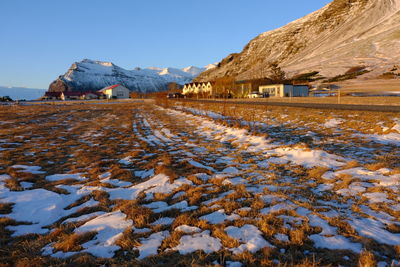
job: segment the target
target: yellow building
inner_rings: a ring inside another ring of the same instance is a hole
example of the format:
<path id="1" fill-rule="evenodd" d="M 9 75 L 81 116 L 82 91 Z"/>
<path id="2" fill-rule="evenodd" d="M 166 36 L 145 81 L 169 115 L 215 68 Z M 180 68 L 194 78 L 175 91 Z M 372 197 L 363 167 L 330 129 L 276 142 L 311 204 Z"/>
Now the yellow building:
<path id="1" fill-rule="evenodd" d="M 184 85 L 183 89 L 183 93 L 184 95 L 193 94 L 211 94 L 213 89 L 213 83 L 211 82 L 201 82 L 199 83 L 195 82 L 193 83 L 189 83 Z"/>

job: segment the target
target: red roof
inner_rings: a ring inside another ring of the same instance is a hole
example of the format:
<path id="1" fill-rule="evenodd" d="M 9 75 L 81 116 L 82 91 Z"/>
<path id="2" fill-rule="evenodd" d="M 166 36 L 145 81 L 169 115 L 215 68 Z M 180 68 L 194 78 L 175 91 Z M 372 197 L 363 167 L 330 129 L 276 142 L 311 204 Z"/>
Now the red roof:
<path id="1" fill-rule="evenodd" d="M 114 84 L 116 85 L 112 85 L 108 87 L 106 87 L 98 91 L 104 91 L 109 89 L 113 89 L 121 85 L 119 84 Z"/>
<path id="2" fill-rule="evenodd" d="M 116 84 L 116 85 L 109 86 L 108 89 L 112 89 L 117 87 L 121 85 L 120 84 Z"/>

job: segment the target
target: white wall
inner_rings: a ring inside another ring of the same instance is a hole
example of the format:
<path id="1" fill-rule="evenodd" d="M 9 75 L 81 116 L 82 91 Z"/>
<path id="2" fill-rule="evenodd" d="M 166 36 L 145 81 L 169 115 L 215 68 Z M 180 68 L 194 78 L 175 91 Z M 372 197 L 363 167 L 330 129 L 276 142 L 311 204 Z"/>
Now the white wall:
<path id="1" fill-rule="evenodd" d="M 294 85 L 296 86 L 290 85 L 276 84 L 274 85 L 269 85 L 261 86 L 259 87 L 259 91 L 260 93 L 271 92 L 271 90 L 275 89 L 275 96 L 274 94 L 270 94 L 271 97 L 291 97 L 289 96 L 296 97 L 304 97 L 308 96 L 309 92 L 309 90 L 308 86 L 300 85 Z"/>
<path id="2" fill-rule="evenodd" d="M 260 86 L 259 88 L 259 92 L 263 94 L 264 93 L 269 93 L 271 97 L 280 97 L 284 96 L 284 85 L 282 84 L 276 84 L 274 85 L 270 85 Z"/>
<path id="3" fill-rule="evenodd" d="M 111 98 L 115 96 L 116 97 L 119 99 L 124 99 L 129 98 L 130 90 L 123 86 L 119 86 L 112 89 L 112 93 Z"/>

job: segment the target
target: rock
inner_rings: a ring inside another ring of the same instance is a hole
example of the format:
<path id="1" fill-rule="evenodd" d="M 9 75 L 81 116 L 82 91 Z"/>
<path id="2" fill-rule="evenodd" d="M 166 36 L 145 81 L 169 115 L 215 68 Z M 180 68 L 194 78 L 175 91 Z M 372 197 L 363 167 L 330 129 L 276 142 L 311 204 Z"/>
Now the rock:
<path id="1" fill-rule="evenodd" d="M 57 79 L 50 84 L 48 92 L 60 92 L 69 91 L 68 88 L 68 87 L 64 81 L 63 81 L 61 77 Z"/>

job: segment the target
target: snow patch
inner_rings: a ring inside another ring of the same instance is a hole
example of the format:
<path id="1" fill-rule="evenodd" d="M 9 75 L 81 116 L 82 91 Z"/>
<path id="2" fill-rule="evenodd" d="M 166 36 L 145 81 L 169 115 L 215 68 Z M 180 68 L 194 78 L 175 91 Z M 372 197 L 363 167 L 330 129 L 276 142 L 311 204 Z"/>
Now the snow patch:
<path id="1" fill-rule="evenodd" d="M 333 118 L 329 120 L 328 120 L 324 123 L 324 127 L 328 128 L 332 128 L 336 127 L 342 123 L 343 123 L 343 120 L 334 118 Z"/>
<path id="2" fill-rule="evenodd" d="M 158 249 L 161 245 L 163 240 L 169 236 L 169 232 L 168 231 L 164 231 L 162 232 L 155 233 L 146 238 L 142 238 L 140 239 L 141 245 L 137 248 L 139 251 L 139 255 L 138 259 L 142 259 L 148 257 L 148 256 L 157 255 L 158 253 Z"/>
<path id="3" fill-rule="evenodd" d="M 231 221 L 235 220 L 240 219 L 240 216 L 236 214 L 226 215 L 224 209 L 221 209 L 219 210 L 207 215 L 205 215 L 199 218 L 200 220 L 204 220 L 210 223 L 211 224 L 218 224 L 223 222 L 227 220 Z"/>
<path id="4" fill-rule="evenodd" d="M 210 236 L 210 232 L 211 231 L 207 230 L 200 233 L 197 233 L 192 236 L 190 235 L 185 235 L 181 237 L 179 245 L 172 249 L 179 251 L 179 253 L 184 255 L 200 250 L 204 251 L 206 253 L 210 253 L 219 251 L 222 247 L 220 240 L 216 238 Z"/>
<path id="5" fill-rule="evenodd" d="M 275 247 L 267 242 L 262 236 L 262 234 L 257 227 L 253 225 L 247 224 L 239 228 L 239 227 L 230 226 L 224 229 L 228 235 L 238 240 L 242 243 L 239 247 L 230 249 L 234 254 L 239 254 L 243 252 L 248 251 L 254 253 L 265 247 Z"/>
<path id="6" fill-rule="evenodd" d="M 58 181 L 66 179 L 71 179 L 75 180 L 82 181 L 86 179 L 86 177 L 82 176 L 82 173 L 78 173 L 74 174 L 56 174 L 48 176 L 47 175 L 45 179 L 49 181 Z"/>
<path id="7" fill-rule="evenodd" d="M 176 189 L 185 184 L 192 185 L 192 182 L 184 178 L 176 179 L 171 185 L 169 177 L 163 174 L 159 174 L 145 182 L 135 185 L 131 187 L 127 188 L 108 189 L 107 191 L 110 195 L 110 199 L 114 200 L 115 199 L 126 199 L 124 200 L 136 199 L 140 192 L 150 193 L 158 193 L 167 194 L 171 193 Z"/>
<path id="8" fill-rule="evenodd" d="M 350 250 L 356 253 L 360 253 L 362 249 L 362 248 L 361 244 L 355 243 L 350 242 L 349 240 L 342 236 L 332 236 L 328 237 L 319 235 L 310 235 L 309 238 L 314 242 L 314 246 L 317 248 L 325 248 L 335 250 Z"/>
<path id="9" fill-rule="evenodd" d="M 200 228 L 186 225 L 182 225 L 177 227 L 176 226 L 175 231 L 179 231 L 185 233 L 196 233 L 201 232 L 201 229 Z"/>

